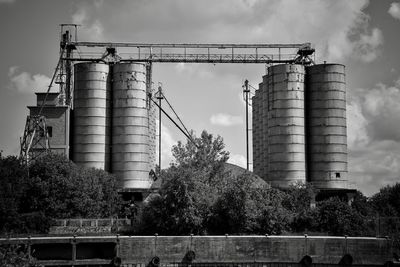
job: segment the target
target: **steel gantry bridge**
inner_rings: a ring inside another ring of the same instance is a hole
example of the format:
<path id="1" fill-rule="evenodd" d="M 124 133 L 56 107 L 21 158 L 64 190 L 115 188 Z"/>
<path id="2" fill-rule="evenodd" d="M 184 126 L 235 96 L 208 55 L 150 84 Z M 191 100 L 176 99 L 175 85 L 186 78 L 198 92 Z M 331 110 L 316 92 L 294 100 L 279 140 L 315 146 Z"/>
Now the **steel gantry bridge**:
<path id="1" fill-rule="evenodd" d="M 118 53 L 119 61 L 124 61 L 170 63 L 259 63 L 264 64 L 287 63 L 303 63 L 307 64 L 312 62 L 310 57 L 314 51 L 310 43 L 288 44 L 214 44 L 208 43 L 204 44 L 184 43 L 167 43 L 163 44 L 149 43 L 121 43 L 99 42 L 71 42 L 70 45 L 75 48 L 85 47 L 90 48 L 106 48 L 106 53 L 101 56 L 95 52 L 87 52 L 77 53 L 75 57 L 65 58 L 65 60 L 78 61 L 103 61 L 105 55 L 113 55 L 119 48 L 128 51 L 126 52 Z"/>

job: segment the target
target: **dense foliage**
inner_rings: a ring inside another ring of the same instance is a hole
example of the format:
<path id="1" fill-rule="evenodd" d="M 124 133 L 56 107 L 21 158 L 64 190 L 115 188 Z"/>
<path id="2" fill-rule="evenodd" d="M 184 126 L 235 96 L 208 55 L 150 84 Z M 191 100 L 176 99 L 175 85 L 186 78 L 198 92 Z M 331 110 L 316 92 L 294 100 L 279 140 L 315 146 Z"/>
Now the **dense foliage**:
<path id="1" fill-rule="evenodd" d="M 34 258 L 30 257 L 29 256 L 28 252 L 27 247 L 26 245 L 21 244 L 19 245 L 4 245 L 0 246 L 0 266 L 3 267 L 32 267 L 39 266 Z"/>
<path id="2" fill-rule="evenodd" d="M 56 154 L 49 154 L 36 160 L 28 168 L 16 157 L 0 157 L 0 233 L 32 233 L 37 232 L 42 233 L 47 231 L 50 225 L 50 220 L 57 218 L 88 218 L 109 217 L 116 214 L 119 209 L 119 199 L 114 177 L 103 170 L 80 168 L 63 156 Z"/>
<path id="3" fill-rule="evenodd" d="M 228 152 L 224 151 L 224 145 L 221 137 L 215 137 L 203 131 L 199 137 L 192 136 L 197 146 L 190 142 L 184 144 L 180 142 L 172 149 L 176 162 L 162 173 L 163 182 L 159 194 L 150 198 L 141 209 L 136 227 L 136 234 L 152 234 L 156 233 L 169 235 L 200 234 L 271 234 L 316 232 L 333 235 L 375 235 L 375 222 L 373 218 L 376 213 L 375 207 L 382 207 L 386 210 L 395 210 L 391 206 L 380 204 L 378 200 L 383 198 L 380 194 L 386 195 L 389 191 L 393 200 L 388 202 L 393 204 L 397 201 L 395 192 L 400 191 L 390 188 L 385 189 L 369 200 L 358 191 L 351 205 L 338 198 L 332 198 L 321 201 L 315 204 L 313 201 L 317 192 L 311 185 L 297 184 L 284 191 L 257 184 L 254 177 L 247 171 L 237 176 L 224 169 L 225 163 L 229 157 Z M 383 204 L 389 200 L 382 200 Z"/>
<path id="4" fill-rule="evenodd" d="M 372 204 L 375 211 L 381 216 L 400 216 L 400 183 L 398 183 L 393 186 L 388 186 L 381 188 L 379 192 L 372 197 Z"/>
<path id="5" fill-rule="evenodd" d="M 357 236 L 362 235 L 391 235 L 399 232 L 383 230 L 387 228 L 398 229 L 398 216 L 400 216 L 400 184 L 385 187 L 372 197 L 368 198 L 357 192 L 351 205 L 338 198 L 330 198 L 314 203 L 317 192 L 312 186 L 299 183 L 285 190 L 273 188 L 249 172 L 243 170 L 239 172 L 227 167 L 228 153 L 221 137 L 203 131 L 199 137 L 191 136 L 194 142 L 178 143 L 172 150 L 175 162 L 161 173 L 161 187 L 158 194 L 151 194 L 141 206 L 135 206 L 133 221 L 135 234 L 185 235 L 190 234 L 255 234 L 314 233 Z M 52 218 L 94 218 L 115 216 L 121 209 L 121 202 L 117 194 L 115 177 L 101 170 L 80 168 L 60 155 L 50 154 L 37 160 L 28 168 L 16 157 L 4 157 L 0 156 L 0 233 L 24 233 L 47 232 Z"/>

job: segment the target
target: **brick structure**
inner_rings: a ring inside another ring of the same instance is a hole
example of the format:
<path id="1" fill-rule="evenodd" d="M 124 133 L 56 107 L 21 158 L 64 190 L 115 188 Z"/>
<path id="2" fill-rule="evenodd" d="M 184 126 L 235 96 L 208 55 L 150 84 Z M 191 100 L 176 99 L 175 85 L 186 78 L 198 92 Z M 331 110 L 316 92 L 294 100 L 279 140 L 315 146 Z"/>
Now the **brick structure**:
<path id="1" fill-rule="evenodd" d="M 37 99 L 36 106 L 28 106 L 29 111 L 30 115 L 38 115 L 40 111 L 42 103 L 44 102 L 44 105 L 41 114 L 46 117 L 46 121 L 49 138 L 50 150 L 56 153 L 63 154 L 69 157 L 69 144 L 70 138 L 69 134 L 70 116 L 70 111 L 69 106 L 59 105 L 59 93 L 49 93 L 46 99 L 46 93 L 36 93 Z"/>

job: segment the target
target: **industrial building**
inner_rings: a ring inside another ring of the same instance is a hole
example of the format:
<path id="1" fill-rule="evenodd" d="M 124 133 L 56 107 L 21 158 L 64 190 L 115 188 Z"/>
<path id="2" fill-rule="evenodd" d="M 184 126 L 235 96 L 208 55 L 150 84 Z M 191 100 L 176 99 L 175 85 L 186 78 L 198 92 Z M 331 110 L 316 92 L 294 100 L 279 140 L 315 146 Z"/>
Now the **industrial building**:
<path id="1" fill-rule="evenodd" d="M 336 64 L 315 65 L 310 58 L 314 51 L 309 43 L 297 44 L 165 44 L 77 42 L 76 25 L 61 25 L 60 59 L 50 85 L 46 93 L 37 93 L 37 106 L 29 106 L 30 114 L 27 119 L 24 135 L 21 141 L 21 155 L 28 161 L 48 150 L 64 154 L 80 166 L 99 168 L 115 174 L 122 192 L 129 193 L 146 192 L 152 187 L 156 171 L 156 149 L 161 147 L 156 144 L 156 112 L 161 110 L 161 96 L 158 104 L 153 99 L 152 64 L 165 62 L 216 63 L 237 63 L 268 64 L 268 70 L 252 99 L 253 117 L 253 172 L 273 185 L 284 189 L 296 182 L 309 182 L 322 189 L 347 189 L 346 103 L 344 66 Z M 128 58 L 122 58 L 117 52 L 117 48 L 135 50 Z M 100 52 L 74 53 L 79 47 L 100 48 Z M 75 27 L 75 41 L 70 31 L 64 31 L 63 27 Z M 53 82 L 59 85 L 59 92 L 50 92 Z M 261 53 L 278 48 L 279 54 Z M 296 53 L 286 54 L 281 51 L 294 49 Z M 254 53 L 249 54 L 249 49 L 254 49 Z M 221 54 L 221 49 L 229 51 Z M 161 134 L 158 143 L 161 144 Z"/>
<path id="2" fill-rule="evenodd" d="M 306 66 L 298 64 L 282 64 L 269 67 L 268 71 L 253 98 L 253 150 L 254 172 L 272 185 L 281 188 L 286 188 L 295 183 L 312 183 L 317 189 L 347 189 L 347 142 L 346 119 L 346 97 L 345 66 L 338 64 L 326 64 L 321 64 Z"/>
<path id="3" fill-rule="evenodd" d="M 39 114 L 43 115 L 46 118 L 45 128 L 39 135 L 48 136 L 48 140 L 41 138 L 36 138 L 39 143 L 35 145 L 35 149 L 34 153 L 39 154 L 47 147 L 48 149 L 50 146 L 53 152 L 62 154 L 69 155 L 70 151 L 70 110 L 69 106 L 59 103 L 59 94 L 58 92 L 46 94 L 37 92 L 36 95 L 37 100 L 35 106 L 28 106 L 29 112 L 28 118 L 33 118 Z M 27 124 L 36 122 L 27 120 Z"/>

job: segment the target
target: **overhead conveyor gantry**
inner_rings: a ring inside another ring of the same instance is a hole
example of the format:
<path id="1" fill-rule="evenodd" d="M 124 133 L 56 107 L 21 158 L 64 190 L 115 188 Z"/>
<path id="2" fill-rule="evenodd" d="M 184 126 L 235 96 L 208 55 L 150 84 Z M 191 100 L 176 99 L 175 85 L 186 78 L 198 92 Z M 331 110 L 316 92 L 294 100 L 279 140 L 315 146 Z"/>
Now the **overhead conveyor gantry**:
<path id="1" fill-rule="evenodd" d="M 314 50 L 310 43 L 288 44 L 208 44 L 182 43 L 170 43 L 160 44 L 152 43 L 88 42 L 71 42 L 70 45 L 77 48 L 81 47 L 92 48 L 106 48 L 106 53 L 102 56 L 97 52 L 82 52 L 77 54 L 73 57 L 65 58 L 66 60 L 77 61 L 100 61 L 104 60 L 104 56 L 114 55 L 118 49 L 118 61 L 137 62 L 179 63 L 258 63 L 265 64 L 288 63 L 299 63 L 308 64 L 313 61 L 308 57 L 313 54 Z"/>

